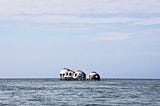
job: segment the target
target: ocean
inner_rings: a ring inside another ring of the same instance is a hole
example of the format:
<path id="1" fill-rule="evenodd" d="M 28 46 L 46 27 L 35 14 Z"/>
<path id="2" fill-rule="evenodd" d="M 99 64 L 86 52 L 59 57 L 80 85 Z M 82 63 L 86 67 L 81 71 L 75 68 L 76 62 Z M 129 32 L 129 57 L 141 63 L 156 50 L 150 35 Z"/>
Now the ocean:
<path id="1" fill-rule="evenodd" d="M 58 79 L 0 79 L 0 106 L 160 106 L 160 80 L 142 79 L 103 79 L 100 81 L 61 81 Z"/>

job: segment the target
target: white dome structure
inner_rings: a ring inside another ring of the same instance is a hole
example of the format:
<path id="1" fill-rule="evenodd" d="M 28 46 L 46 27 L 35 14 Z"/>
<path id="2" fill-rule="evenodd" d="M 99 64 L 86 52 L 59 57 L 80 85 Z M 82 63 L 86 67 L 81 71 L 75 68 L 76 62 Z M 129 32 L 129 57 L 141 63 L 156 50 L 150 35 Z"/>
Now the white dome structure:
<path id="1" fill-rule="evenodd" d="M 60 80 L 73 80 L 74 71 L 67 68 L 63 68 L 60 72 Z"/>
<path id="2" fill-rule="evenodd" d="M 60 80 L 78 80 L 82 81 L 86 80 L 86 75 L 83 71 L 79 70 L 75 71 L 72 70 L 67 68 L 63 68 L 60 72 L 59 76 L 60 74 Z M 90 73 L 87 75 L 87 80 L 98 80 L 99 82 L 100 78 L 100 75 L 96 72 L 94 71 Z"/>
<path id="3" fill-rule="evenodd" d="M 73 76 L 73 79 L 76 80 L 86 80 L 86 75 L 83 71 L 79 70 L 75 72 Z"/>

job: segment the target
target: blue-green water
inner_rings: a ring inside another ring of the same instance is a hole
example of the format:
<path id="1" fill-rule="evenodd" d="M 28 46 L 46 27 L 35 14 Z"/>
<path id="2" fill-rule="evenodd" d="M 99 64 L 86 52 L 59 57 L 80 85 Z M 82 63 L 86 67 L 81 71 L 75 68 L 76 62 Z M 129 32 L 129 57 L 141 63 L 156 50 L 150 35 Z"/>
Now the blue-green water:
<path id="1" fill-rule="evenodd" d="M 108 106 L 160 106 L 160 80 L 140 80 L 132 79 L 134 80 L 128 79 L 103 79 L 100 81 L 60 81 L 57 79 L 0 79 L 0 106 Z"/>

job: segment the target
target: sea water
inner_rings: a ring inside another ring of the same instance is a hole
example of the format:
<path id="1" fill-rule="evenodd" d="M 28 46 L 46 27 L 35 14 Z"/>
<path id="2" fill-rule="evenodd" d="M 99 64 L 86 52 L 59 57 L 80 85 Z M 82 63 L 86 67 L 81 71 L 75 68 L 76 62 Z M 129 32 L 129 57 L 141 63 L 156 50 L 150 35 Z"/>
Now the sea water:
<path id="1" fill-rule="evenodd" d="M 0 106 L 160 106 L 160 80 L 128 79 L 103 79 L 100 81 L 61 81 L 57 79 L 0 79 Z"/>

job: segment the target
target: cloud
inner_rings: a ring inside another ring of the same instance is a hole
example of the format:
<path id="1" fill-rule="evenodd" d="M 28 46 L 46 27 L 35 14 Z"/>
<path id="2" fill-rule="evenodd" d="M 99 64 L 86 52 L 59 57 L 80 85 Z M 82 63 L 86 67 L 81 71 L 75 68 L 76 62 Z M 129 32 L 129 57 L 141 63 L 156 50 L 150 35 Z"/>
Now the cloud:
<path id="1" fill-rule="evenodd" d="M 3 1 L 1 0 L 0 3 L 0 14 L 4 14 L 8 15 L 15 14 L 85 14 L 110 13 L 132 13 L 130 12 L 137 13 L 160 13 L 160 4 L 159 0 L 120 0 L 122 1 L 116 0 L 66 0 L 23 0 L 24 1 L 18 0 L 11 0 L 13 1 L 7 0 Z"/>
<path id="2" fill-rule="evenodd" d="M 134 25 L 149 25 L 160 24 L 160 17 L 153 17 L 151 18 L 146 18 L 134 19 L 136 20 L 131 23 Z"/>
<path id="3" fill-rule="evenodd" d="M 66 26 L 63 24 L 75 24 L 75 26 L 79 24 L 116 24 L 137 25 L 145 25 L 160 24 L 160 17 L 153 17 L 147 18 L 145 17 L 139 18 L 135 16 L 129 16 L 128 14 L 159 14 L 160 12 L 160 4 L 159 0 L 120 0 L 122 1 L 116 0 L 63 0 L 22 0 L 24 1 L 18 0 L 1 0 L 0 3 L 0 17 L 1 27 L 4 22 L 9 22 L 8 25 L 10 24 L 14 25 L 19 23 L 25 25 L 29 25 L 33 27 L 38 27 L 42 26 L 47 27 L 53 26 L 56 24 L 61 24 L 61 26 Z M 117 16 L 117 14 L 126 14 L 125 16 Z M 75 28 L 78 29 L 80 28 Z"/>
<path id="4" fill-rule="evenodd" d="M 98 37 L 98 35 L 90 38 L 90 40 L 95 41 L 119 41 L 131 39 L 132 38 L 131 34 L 132 35 L 131 33 L 105 33 L 107 34 L 99 35 Z"/>
<path id="5" fill-rule="evenodd" d="M 70 15 L 39 15 L 35 16 L 29 15 L 14 15 L 10 17 L 1 17 L 0 20 L 8 20 L 12 21 L 29 22 L 34 23 L 51 24 L 125 24 L 142 25 L 159 24 L 160 24 L 160 17 L 143 18 L 131 17 L 119 17 L 115 16 L 109 17 L 99 17 L 101 18 L 93 17 L 86 17 Z"/>

